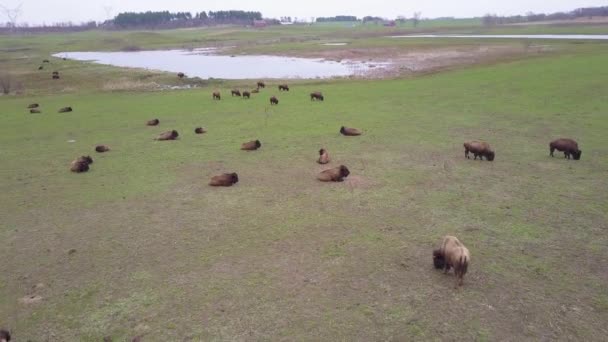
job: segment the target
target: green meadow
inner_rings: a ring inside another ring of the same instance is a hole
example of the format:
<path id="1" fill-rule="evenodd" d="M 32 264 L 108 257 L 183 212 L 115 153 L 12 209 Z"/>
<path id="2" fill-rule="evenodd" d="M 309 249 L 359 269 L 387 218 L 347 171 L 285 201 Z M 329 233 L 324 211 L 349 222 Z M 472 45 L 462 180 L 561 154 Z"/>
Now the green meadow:
<path id="1" fill-rule="evenodd" d="M 140 32 L 96 32 L 0 37 L 0 74 L 9 74 L 19 85 L 18 92 L 0 97 L 0 214 L 0 328 L 10 328 L 16 341 L 99 341 L 108 336 L 119 342 L 140 335 L 146 341 L 231 341 L 272 340 L 299 341 L 426 341 L 455 340 L 476 341 L 603 340 L 608 332 L 608 194 L 607 189 L 608 151 L 608 67 L 608 44 L 599 42 L 548 42 L 551 52 L 401 78 L 381 79 L 267 80 L 267 86 L 249 100 L 229 96 L 230 88 L 253 89 L 255 81 L 179 80 L 173 74 L 96 65 L 50 57 L 60 51 L 119 50 L 132 44 L 142 48 L 236 46 L 234 52 L 306 50 L 315 42 L 348 38 L 361 49 L 420 49 L 453 45 L 448 40 L 410 42 L 382 39 L 389 28 L 364 27 L 348 30 L 329 25 L 284 27 L 259 31 L 237 28 Z M 433 269 L 431 254 L 443 235 L 456 235 L 471 251 L 471 263 L 462 288 L 454 289 L 454 276 Z M 575 138 L 583 152 L 580 162 L 549 156 L 549 141 L 562 137 Z M 464 159 L 464 140 L 487 140 L 497 152 L 493 162 Z M 345 182 L 328 184 L 316 181 L 317 172 L 344 164 L 352 172 Z M 208 187 L 210 177 L 225 172 L 238 172 L 239 183 L 229 188 Z M 83 154 L 94 158 L 89 173 L 69 173 L 70 161 Z M 151 82 L 172 85 L 192 83 L 197 89 L 154 91 L 145 86 Z M 239 151 L 240 143 L 259 138 L 263 147 L 255 152 Z M 177 129 L 179 140 L 166 142 L 153 141 L 160 132 Z M 363 129 L 362 137 L 344 137 L 338 133 L 341 125 Z M 328 166 L 317 165 L 318 149 L 327 148 L 332 160 Z M 311 103 L 308 93 L 321 90 L 326 101 Z M 108 144 L 112 151 L 102 154 L 94 153 L 95 144 Z M 42 114 L 28 114 L 27 105 L 40 103 Z M 277 84 L 289 81 L 292 91 L 278 93 Z M 62 80 L 50 80 L 50 70 L 60 70 Z M 146 127 L 146 120 L 159 118 L 160 126 Z M 212 101 L 211 92 L 222 91 L 222 101 Z M 280 105 L 270 107 L 268 97 L 277 95 Z M 208 134 L 194 135 L 197 126 L 207 127 Z M 471 39 L 457 44 L 495 44 Z M 73 113 L 56 113 L 63 106 L 73 106 Z M 50 59 L 43 72 L 36 69 L 44 58 Z M 114 80 L 134 86 L 113 88 Z M 507 30 L 540 30 L 524 27 Z"/>

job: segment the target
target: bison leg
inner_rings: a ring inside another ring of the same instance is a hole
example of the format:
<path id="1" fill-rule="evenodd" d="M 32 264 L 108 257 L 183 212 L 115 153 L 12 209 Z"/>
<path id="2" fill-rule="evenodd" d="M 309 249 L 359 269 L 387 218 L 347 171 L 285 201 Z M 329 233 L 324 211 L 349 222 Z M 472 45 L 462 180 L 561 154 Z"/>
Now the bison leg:
<path id="1" fill-rule="evenodd" d="M 465 158 L 470 159 L 469 154 L 469 150 L 467 149 L 465 149 Z"/>
<path id="2" fill-rule="evenodd" d="M 551 147 L 550 148 L 550 156 L 553 157 L 554 157 L 554 152 L 555 148 Z"/>
<path id="3" fill-rule="evenodd" d="M 570 159 L 570 154 L 568 152 L 564 152 L 564 158 L 569 159 Z"/>

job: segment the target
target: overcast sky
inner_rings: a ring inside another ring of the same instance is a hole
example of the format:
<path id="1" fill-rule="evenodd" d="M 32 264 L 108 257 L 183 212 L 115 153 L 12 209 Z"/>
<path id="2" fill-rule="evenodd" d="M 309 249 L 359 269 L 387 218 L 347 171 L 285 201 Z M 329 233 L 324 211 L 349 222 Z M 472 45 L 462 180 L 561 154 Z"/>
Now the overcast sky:
<path id="1" fill-rule="evenodd" d="M 92 20 L 101 21 L 107 19 L 106 8 L 111 8 L 110 15 L 112 17 L 120 12 L 133 11 L 161 10 L 199 12 L 201 11 L 238 9 L 260 11 L 266 17 L 288 16 L 302 18 L 339 15 L 354 15 L 360 17 L 369 15 L 393 18 L 399 15 L 410 17 L 414 11 L 421 11 L 423 17 L 440 17 L 444 16 L 463 17 L 481 16 L 487 13 L 495 13 L 501 15 L 524 14 L 529 11 L 543 13 L 574 10 L 575 8 L 608 5 L 607 0 L 425 0 L 421 1 L 397 0 L 351 0 L 347 1 L 325 0 L 237 0 L 206 1 L 194 0 L 23 0 L 0 0 L 0 4 L 6 7 L 13 8 L 22 3 L 22 14 L 19 21 L 39 24 L 70 21 L 77 22 Z M 6 22 L 3 12 L 0 21 Z"/>

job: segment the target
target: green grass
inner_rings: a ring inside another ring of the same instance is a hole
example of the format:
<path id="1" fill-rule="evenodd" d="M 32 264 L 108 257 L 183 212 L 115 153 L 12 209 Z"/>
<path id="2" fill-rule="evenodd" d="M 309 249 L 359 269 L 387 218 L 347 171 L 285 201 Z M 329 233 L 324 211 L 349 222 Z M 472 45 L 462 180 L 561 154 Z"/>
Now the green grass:
<path id="1" fill-rule="evenodd" d="M 221 101 L 211 101 L 211 90 L 247 85 L 243 81 L 204 83 L 200 89 L 179 91 L 105 91 L 102 85 L 118 77 L 174 82 L 169 76 L 58 60 L 51 61 L 73 82 L 69 90 L 28 72 L 55 45 L 86 49 L 85 35 L 35 36 L 22 41 L 1 37 L 0 48 L 28 45 L 32 58 L 16 60 L 20 52 L 2 52 L 3 66 L 16 66 L 29 86 L 26 95 L 0 96 L 1 219 L 0 228 L 0 325 L 11 329 L 16 340 L 98 341 L 109 335 L 118 341 L 140 335 L 150 340 L 442 340 L 447 336 L 462 340 L 601 340 L 606 332 L 606 278 L 608 199 L 605 189 L 607 112 L 607 48 L 603 43 L 569 45 L 557 54 L 406 79 L 298 81 L 289 93 L 278 93 L 275 82 L 250 100 L 226 97 Z M 454 279 L 432 269 L 430 254 L 442 235 L 455 234 L 471 249 L 472 261 L 463 289 L 453 290 Z M 322 184 L 314 178 L 324 167 L 314 163 L 320 147 L 328 148 L 334 166 L 345 163 L 352 173 L 344 184 Z M 147 34 L 131 32 L 100 34 L 99 39 L 134 36 L 139 43 L 175 46 L 177 38 L 199 33 L 166 31 Z M 548 141 L 561 136 L 578 139 L 584 155 L 577 162 L 548 157 Z M 485 138 L 495 149 L 498 157 L 491 163 L 464 159 L 462 141 Z M 213 174 L 238 171 L 240 182 L 232 188 L 216 189 L 205 185 Z M 87 174 L 72 174 L 68 170 L 71 159 L 89 153 L 96 160 Z M 158 143 L 152 140 L 160 131 L 178 129 L 179 141 Z M 341 124 L 364 129 L 364 136 L 349 139 L 338 134 Z M 209 30 L 227 41 L 245 39 L 252 33 Z M 260 151 L 240 152 L 240 143 L 258 138 L 263 142 Z M 17 299 L 35 292 L 44 298 L 40 304 L 23 305 Z M 314 104 L 306 95 L 313 90 L 323 91 L 327 101 Z M 25 109 L 30 102 L 41 103 L 43 114 L 29 115 Z M 102 142 L 113 149 L 105 154 L 94 154 L 93 147 Z M 160 127 L 145 127 L 146 119 L 160 118 Z M 267 105 L 272 93 L 280 97 L 280 106 Z M 210 130 L 200 137 L 192 132 L 196 125 Z M 57 108 L 71 105 L 73 113 L 57 114 Z"/>

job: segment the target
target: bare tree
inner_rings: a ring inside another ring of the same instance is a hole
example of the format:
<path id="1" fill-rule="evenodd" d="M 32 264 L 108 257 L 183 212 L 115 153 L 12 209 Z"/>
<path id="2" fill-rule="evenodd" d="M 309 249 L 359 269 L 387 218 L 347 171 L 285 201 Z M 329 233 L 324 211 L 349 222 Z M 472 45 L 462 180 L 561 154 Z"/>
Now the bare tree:
<path id="1" fill-rule="evenodd" d="M 18 18 L 22 13 L 21 6 L 22 8 L 23 2 L 16 7 L 12 9 L 0 4 L 0 10 L 4 13 L 8 20 L 9 24 L 12 28 L 16 28 Z"/>
<path id="2" fill-rule="evenodd" d="M 421 12 L 414 12 L 412 19 L 413 26 L 416 27 L 419 25 L 420 20 L 421 16 Z"/>

